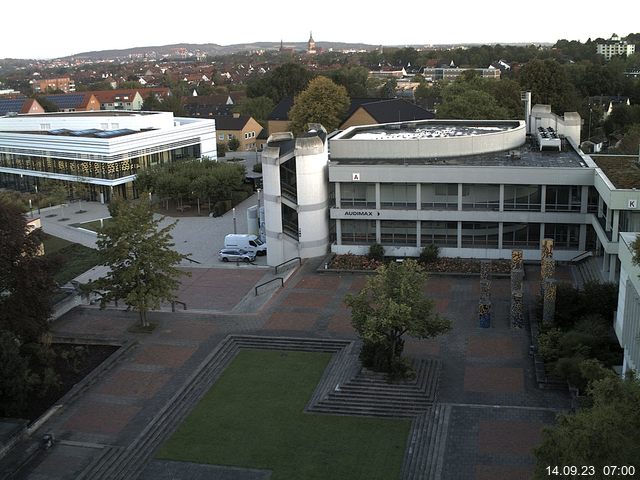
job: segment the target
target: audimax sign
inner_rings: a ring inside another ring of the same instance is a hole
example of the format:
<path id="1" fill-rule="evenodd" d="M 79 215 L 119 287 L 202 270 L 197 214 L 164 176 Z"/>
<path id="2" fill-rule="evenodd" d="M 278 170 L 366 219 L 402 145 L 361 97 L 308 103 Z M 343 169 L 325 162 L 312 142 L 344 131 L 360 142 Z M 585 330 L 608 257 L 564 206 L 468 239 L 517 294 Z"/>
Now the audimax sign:
<path id="1" fill-rule="evenodd" d="M 367 217 L 380 216 L 380 212 L 369 211 L 353 210 L 348 210 L 344 212 L 345 217 L 346 216 L 350 216 Z"/>

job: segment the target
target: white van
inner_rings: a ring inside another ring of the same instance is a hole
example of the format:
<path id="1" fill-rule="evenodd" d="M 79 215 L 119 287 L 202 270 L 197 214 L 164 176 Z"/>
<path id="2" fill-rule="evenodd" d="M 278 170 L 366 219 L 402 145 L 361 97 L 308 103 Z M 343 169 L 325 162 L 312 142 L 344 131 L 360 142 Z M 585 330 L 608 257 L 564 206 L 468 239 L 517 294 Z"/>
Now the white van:
<path id="1" fill-rule="evenodd" d="M 257 255 L 266 255 L 267 248 L 266 243 L 263 243 L 256 235 L 248 234 L 229 234 L 225 236 L 224 247 L 227 248 L 231 248 L 242 249 L 253 253 Z"/>

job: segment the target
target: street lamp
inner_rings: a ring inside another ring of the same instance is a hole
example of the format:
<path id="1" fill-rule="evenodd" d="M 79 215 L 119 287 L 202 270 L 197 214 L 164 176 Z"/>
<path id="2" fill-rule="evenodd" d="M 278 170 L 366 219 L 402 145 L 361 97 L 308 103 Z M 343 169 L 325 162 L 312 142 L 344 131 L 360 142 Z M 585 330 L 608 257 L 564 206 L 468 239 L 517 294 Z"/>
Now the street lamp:
<path id="1" fill-rule="evenodd" d="M 237 232 L 236 212 L 235 206 L 232 210 L 233 220 L 233 231 L 235 235 Z"/>

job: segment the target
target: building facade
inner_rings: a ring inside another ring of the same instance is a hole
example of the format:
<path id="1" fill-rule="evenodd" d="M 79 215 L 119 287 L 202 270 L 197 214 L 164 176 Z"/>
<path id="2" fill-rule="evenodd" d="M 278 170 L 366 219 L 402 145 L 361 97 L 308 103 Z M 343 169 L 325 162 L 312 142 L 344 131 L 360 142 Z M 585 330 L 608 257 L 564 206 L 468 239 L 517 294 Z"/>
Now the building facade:
<path id="1" fill-rule="evenodd" d="M 280 133 L 270 136 L 262 154 L 264 195 L 265 233 L 267 245 L 267 264 L 274 266 L 296 257 L 309 258 L 325 255 L 329 247 L 329 225 L 328 218 L 329 196 L 329 185 L 327 181 L 328 157 L 326 130 L 318 125 L 312 125 L 309 133 L 294 139 L 292 133 Z"/>
<path id="2" fill-rule="evenodd" d="M 466 71 L 471 70 L 478 73 L 482 78 L 495 79 L 500 79 L 501 75 L 501 70 L 493 67 L 487 68 L 477 68 L 473 69 L 463 68 L 445 68 L 439 67 L 435 68 L 429 67 L 425 67 L 423 73 L 424 78 L 431 81 L 448 80 L 455 80 Z"/>
<path id="3" fill-rule="evenodd" d="M 133 183 L 139 170 L 185 159 L 200 158 L 217 159 L 215 121 L 175 117 L 169 112 L 117 112 L 98 111 L 92 112 L 58 113 L 23 115 L 0 118 L 0 186 L 21 190 L 35 190 L 41 178 L 60 181 L 68 186 L 76 182 L 88 184 L 92 200 L 108 201 L 113 195 L 128 198 L 137 196 Z"/>
<path id="4" fill-rule="evenodd" d="M 610 39 L 596 45 L 596 53 L 603 56 L 606 60 L 610 60 L 614 56 L 618 56 L 623 55 L 630 56 L 635 53 L 635 45 L 631 44 L 626 41 L 621 40 L 619 36 L 614 33 Z"/>
<path id="5" fill-rule="evenodd" d="M 45 93 L 49 91 L 55 91 L 59 90 L 65 93 L 75 92 L 75 84 L 74 80 L 68 77 L 64 77 L 60 78 L 54 78 L 34 80 L 30 82 L 35 93 L 39 93 L 41 92 Z"/>
<path id="6" fill-rule="evenodd" d="M 614 329 L 620 345 L 624 351 L 624 356 L 622 370 L 623 375 L 632 370 L 640 375 L 640 267 L 633 262 L 634 256 L 632 244 L 637 237 L 637 233 L 622 233 L 620 237 L 619 256 L 621 266 L 620 271 L 618 301 L 618 305 L 614 322 Z"/>

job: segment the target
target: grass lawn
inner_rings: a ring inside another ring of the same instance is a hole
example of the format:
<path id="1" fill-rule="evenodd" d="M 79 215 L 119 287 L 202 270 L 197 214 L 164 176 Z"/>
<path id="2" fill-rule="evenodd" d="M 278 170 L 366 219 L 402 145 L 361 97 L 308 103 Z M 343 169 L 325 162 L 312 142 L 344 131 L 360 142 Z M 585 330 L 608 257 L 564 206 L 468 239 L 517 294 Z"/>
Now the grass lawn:
<path id="1" fill-rule="evenodd" d="M 78 227 L 96 232 L 98 232 L 101 227 L 101 225 L 100 220 L 96 220 L 92 221 L 78 224 L 74 224 L 73 226 Z M 105 225 L 113 220 L 110 218 L 106 218 L 104 219 L 103 220 L 103 225 Z"/>
<path id="2" fill-rule="evenodd" d="M 359 480 L 390 480 L 399 478 L 410 425 L 409 420 L 306 414 L 303 410 L 315 388 L 330 358 L 330 354 L 252 350 L 242 350 L 232 363 L 159 452 L 157 457 L 165 459 L 273 470 L 272 480 Z"/>
<path id="3" fill-rule="evenodd" d="M 98 264 L 98 254 L 97 250 L 56 237 L 49 235 L 45 235 L 44 244 L 46 256 L 55 257 L 57 269 L 54 274 L 55 281 L 60 285 L 64 284 Z"/>

